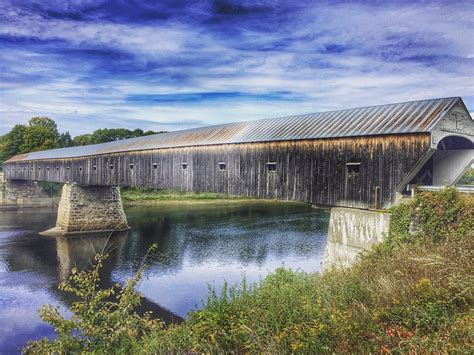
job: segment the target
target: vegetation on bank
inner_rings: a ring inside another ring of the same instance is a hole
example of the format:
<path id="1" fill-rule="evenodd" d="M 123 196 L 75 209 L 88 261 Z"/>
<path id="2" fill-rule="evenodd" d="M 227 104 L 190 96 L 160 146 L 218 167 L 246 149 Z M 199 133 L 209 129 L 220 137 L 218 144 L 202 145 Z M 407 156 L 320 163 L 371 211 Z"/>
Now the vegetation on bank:
<path id="1" fill-rule="evenodd" d="M 250 198 L 238 196 L 218 193 L 204 192 L 197 192 L 183 191 L 172 189 L 159 189 L 135 187 L 136 188 L 122 188 L 121 193 L 122 198 L 125 203 L 134 203 L 158 201 L 193 201 L 216 200 L 247 200 Z"/>
<path id="2" fill-rule="evenodd" d="M 61 287 L 76 294 L 81 300 L 70 308 L 75 315 L 69 323 L 49 306 L 43 307 L 41 313 L 44 320 L 55 326 L 59 338 L 53 341 L 45 339 L 30 343 L 24 350 L 28 352 L 46 351 L 69 352 L 93 351 L 102 352 L 168 352 L 175 353 L 198 352 L 210 353 L 245 352 L 295 352 L 300 353 L 339 352 L 473 352 L 474 309 L 474 277 L 473 272 L 474 248 L 474 198 L 457 194 L 452 188 L 439 193 L 422 193 L 412 203 L 393 208 L 390 232 L 385 241 L 363 256 L 353 267 L 346 269 L 333 269 L 320 274 L 279 269 L 256 284 L 248 285 L 244 279 L 240 285 L 230 287 L 225 285 L 221 293 L 211 291 L 203 309 L 190 313 L 187 322 L 166 327 L 159 321 L 137 315 L 132 308 L 138 303 L 132 291 L 142 274 L 143 270 L 124 287 L 127 297 L 121 297 L 113 304 L 105 300 L 114 296 L 119 289 L 100 291 L 96 289 L 97 267 L 90 272 L 73 271 L 71 278 Z M 88 292 L 79 291 L 74 287 L 85 288 Z M 86 281 L 93 276 L 94 282 Z"/>

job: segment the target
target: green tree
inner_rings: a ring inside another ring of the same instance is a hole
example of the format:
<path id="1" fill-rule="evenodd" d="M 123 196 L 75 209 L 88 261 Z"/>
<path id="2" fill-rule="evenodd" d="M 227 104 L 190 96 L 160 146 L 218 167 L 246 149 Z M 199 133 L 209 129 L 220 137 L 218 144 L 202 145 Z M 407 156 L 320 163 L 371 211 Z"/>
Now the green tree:
<path id="1" fill-rule="evenodd" d="M 25 130 L 23 137 L 23 142 L 21 145 L 21 151 L 24 153 L 34 151 L 39 151 L 48 149 L 57 148 L 60 146 L 59 141 L 60 136 L 55 121 L 47 117 L 32 117 L 30 120 L 28 125 Z"/>
<path id="2" fill-rule="evenodd" d="M 64 132 L 66 133 L 61 133 L 59 139 L 59 146 L 62 147 L 70 147 L 74 145 L 73 142 L 73 140 L 69 132 Z"/>
<path id="3" fill-rule="evenodd" d="M 11 131 L 4 135 L 0 139 L 0 162 L 2 162 L 17 154 L 21 153 L 21 146 L 23 142 L 23 138 L 26 130 L 26 126 L 17 124 L 13 127 Z"/>
<path id="4" fill-rule="evenodd" d="M 90 134 L 86 134 L 82 135 L 79 135 L 73 138 L 73 146 L 82 146 L 90 144 L 94 144 L 92 142 L 92 135 Z"/>
<path id="5" fill-rule="evenodd" d="M 106 128 L 102 129 L 98 129 L 91 134 L 87 134 L 81 135 L 74 137 L 73 141 L 73 145 L 78 146 L 103 143 L 132 138 L 155 134 L 160 133 L 164 133 L 165 131 L 156 132 L 149 130 L 145 132 L 141 129 L 137 128 L 138 129 L 131 130 L 123 128 Z"/>

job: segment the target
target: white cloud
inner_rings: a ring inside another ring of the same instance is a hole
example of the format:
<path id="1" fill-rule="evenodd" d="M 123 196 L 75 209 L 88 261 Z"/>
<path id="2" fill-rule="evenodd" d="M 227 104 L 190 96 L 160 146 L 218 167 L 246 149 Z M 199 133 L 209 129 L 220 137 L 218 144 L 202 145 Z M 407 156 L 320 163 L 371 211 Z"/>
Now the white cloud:
<path id="1" fill-rule="evenodd" d="M 62 121 L 58 125 L 75 133 L 83 132 L 86 123 L 94 116 L 91 129 L 99 124 L 98 117 L 107 123 L 114 119 L 130 126 L 154 121 L 168 129 L 176 129 L 176 122 L 182 121 L 184 129 L 196 122 L 211 124 L 306 112 L 443 96 L 464 96 L 468 107 L 474 106 L 474 44 L 471 39 L 474 35 L 473 6 L 468 3 L 446 4 L 399 4 L 393 5 L 342 4 L 333 6 L 316 5 L 295 13 L 276 30 L 263 31 L 250 28 L 235 35 L 222 33 L 210 27 L 173 22 L 159 25 L 148 23 L 116 23 L 108 21 L 81 22 L 64 19 L 45 18 L 37 14 L 11 9 L 3 17 L 10 19 L 0 24 L 0 35 L 35 37 L 44 41 L 59 40 L 70 49 L 89 48 L 120 51 L 131 58 L 111 58 L 110 62 L 85 56 L 83 61 L 75 58 L 73 52 L 56 52 L 54 43 L 41 42 L 34 48 L 17 46 L 0 53 L 0 68 L 6 67 L 10 76 L 0 80 L 1 99 L 0 104 L 0 133 L 7 130 L 6 116 L 24 119 L 34 115 L 45 114 Z M 127 96 L 133 94 L 170 94 L 188 92 L 222 92 L 262 93 L 287 91 L 307 97 L 306 101 L 284 102 L 249 100 L 186 103 L 181 106 L 174 104 L 134 105 L 126 101 Z M 41 51 L 42 46 L 54 49 Z"/>

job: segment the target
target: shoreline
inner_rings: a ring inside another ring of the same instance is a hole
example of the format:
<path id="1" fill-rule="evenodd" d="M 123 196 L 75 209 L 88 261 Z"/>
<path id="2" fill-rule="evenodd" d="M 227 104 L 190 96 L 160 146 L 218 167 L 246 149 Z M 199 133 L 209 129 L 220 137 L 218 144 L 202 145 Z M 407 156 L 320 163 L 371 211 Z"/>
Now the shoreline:
<path id="1" fill-rule="evenodd" d="M 302 203 L 297 201 L 288 201 L 268 199 L 244 199 L 246 198 L 239 199 L 235 198 L 235 199 L 229 198 L 231 199 L 222 198 L 224 199 L 169 199 L 145 200 L 129 201 L 123 200 L 124 207 L 141 206 L 147 206 L 171 204 L 204 204 L 202 205 L 211 204 L 234 204 L 241 203 L 264 204 L 262 203 L 268 204 L 295 203 Z"/>

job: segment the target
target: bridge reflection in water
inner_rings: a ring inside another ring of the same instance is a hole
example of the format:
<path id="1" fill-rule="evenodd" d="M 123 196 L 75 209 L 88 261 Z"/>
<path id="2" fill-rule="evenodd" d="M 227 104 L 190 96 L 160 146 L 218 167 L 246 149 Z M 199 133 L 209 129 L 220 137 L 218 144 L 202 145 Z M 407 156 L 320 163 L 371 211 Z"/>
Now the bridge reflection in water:
<path id="1" fill-rule="evenodd" d="M 68 277 L 72 268 L 75 267 L 80 270 L 84 270 L 90 268 L 91 264 L 94 260 L 94 256 L 98 253 L 105 253 L 109 255 L 100 272 L 100 279 L 99 288 L 103 289 L 112 287 L 116 283 L 112 281 L 112 273 L 122 253 L 124 244 L 129 236 L 128 231 L 124 231 L 111 234 L 107 233 L 102 233 L 72 236 L 67 237 L 61 236 L 55 237 L 57 254 L 59 263 L 58 268 L 60 278 L 64 279 Z M 141 305 L 137 311 L 141 312 L 150 311 L 157 317 L 168 323 L 182 321 L 182 318 L 144 297 L 141 300 Z"/>

